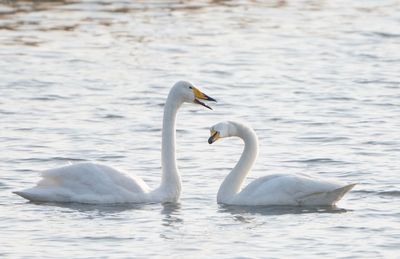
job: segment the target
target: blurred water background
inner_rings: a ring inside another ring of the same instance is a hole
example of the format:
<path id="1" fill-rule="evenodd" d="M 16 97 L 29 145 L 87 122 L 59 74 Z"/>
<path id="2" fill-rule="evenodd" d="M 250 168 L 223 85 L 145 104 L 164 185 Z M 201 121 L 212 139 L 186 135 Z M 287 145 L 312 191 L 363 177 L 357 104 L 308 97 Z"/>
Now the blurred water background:
<path id="1" fill-rule="evenodd" d="M 400 0 L 336 1 L 221 1 L 140 1 L 66 0 L 62 1 L 0 1 L 0 257 L 5 258 L 211 258 L 317 258 L 326 257 L 349 258 L 399 258 L 400 250 L 400 139 Z M 27 202 L 11 192 L 35 185 L 41 170 L 82 161 L 98 161 L 141 176 L 151 187 L 157 186 L 160 178 L 161 121 L 164 101 L 171 86 L 181 79 L 189 80 L 218 101 L 213 112 L 194 105 L 184 105 L 178 116 L 178 158 L 183 180 L 183 193 L 179 204 L 123 205 L 38 204 Z M 225 140 L 212 145 L 207 145 L 208 127 L 225 119 L 240 119 L 251 123 L 260 138 L 260 155 L 249 180 L 271 173 L 303 173 L 360 184 L 334 208 L 307 208 L 279 207 L 253 208 L 220 206 L 216 204 L 216 194 L 220 183 L 236 162 L 242 150 L 242 143 L 236 139 Z"/>

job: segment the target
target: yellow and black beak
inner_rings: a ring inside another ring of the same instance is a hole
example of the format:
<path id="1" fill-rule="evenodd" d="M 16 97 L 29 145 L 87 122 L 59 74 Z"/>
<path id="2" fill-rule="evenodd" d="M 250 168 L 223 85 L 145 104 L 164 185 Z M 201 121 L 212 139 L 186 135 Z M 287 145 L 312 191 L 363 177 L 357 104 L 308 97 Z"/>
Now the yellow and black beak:
<path id="1" fill-rule="evenodd" d="M 217 131 L 212 130 L 211 133 L 211 135 L 209 139 L 208 138 L 208 143 L 211 144 L 213 143 L 220 138 L 220 133 Z"/>
<path id="2" fill-rule="evenodd" d="M 194 102 L 195 103 L 199 104 L 207 108 L 212 110 L 212 108 L 206 104 L 200 101 L 201 100 L 203 100 L 217 102 L 214 98 L 212 98 L 201 92 L 201 91 L 194 87 L 192 87 L 192 91 L 193 91 L 195 97 Z"/>

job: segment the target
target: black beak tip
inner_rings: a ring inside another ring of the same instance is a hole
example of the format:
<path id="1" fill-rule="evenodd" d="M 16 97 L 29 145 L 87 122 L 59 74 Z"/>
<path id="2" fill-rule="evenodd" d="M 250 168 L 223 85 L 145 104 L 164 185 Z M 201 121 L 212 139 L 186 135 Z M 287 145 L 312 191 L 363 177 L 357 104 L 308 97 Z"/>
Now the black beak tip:
<path id="1" fill-rule="evenodd" d="M 217 100 L 211 97 L 207 96 L 207 101 L 217 102 Z"/>
<path id="2" fill-rule="evenodd" d="M 213 110 L 211 107 L 197 99 L 196 100 L 195 98 L 194 103 L 199 104 L 211 110 Z"/>
<path id="3" fill-rule="evenodd" d="M 211 144 L 213 143 L 213 140 L 211 136 L 208 140 L 208 143 Z"/>

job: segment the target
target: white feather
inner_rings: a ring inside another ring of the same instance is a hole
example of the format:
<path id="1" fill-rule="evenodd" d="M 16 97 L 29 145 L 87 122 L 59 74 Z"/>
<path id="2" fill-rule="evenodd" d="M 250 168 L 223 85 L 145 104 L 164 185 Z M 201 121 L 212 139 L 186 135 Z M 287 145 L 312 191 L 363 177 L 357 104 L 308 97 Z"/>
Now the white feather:
<path id="1" fill-rule="evenodd" d="M 259 205 L 333 205 L 337 202 L 349 191 L 353 188 L 355 184 L 346 185 L 335 181 L 330 181 L 303 175 L 279 174 L 275 174 L 262 177 L 255 180 L 241 190 L 241 186 L 247 175 L 250 171 L 258 155 L 258 140 L 256 134 L 252 129 L 241 123 L 229 121 L 220 123 L 211 128 L 212 135 L 218 132 L 220 138 L 235 136 L 244 139 L 245 147 L 241 157 L 237 164 L 224 180 L 218 192 L 217 199 L 219 203 L 235 205 L 248 205 L 252 206 Z"/>

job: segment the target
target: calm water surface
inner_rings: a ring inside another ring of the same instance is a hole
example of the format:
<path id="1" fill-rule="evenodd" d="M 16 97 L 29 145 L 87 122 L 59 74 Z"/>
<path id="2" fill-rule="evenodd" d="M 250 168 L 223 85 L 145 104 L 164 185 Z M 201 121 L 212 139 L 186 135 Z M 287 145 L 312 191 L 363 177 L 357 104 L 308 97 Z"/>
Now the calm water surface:
<path id="1" fill-rule="evenodd" d="M 5 258 L 73 258 L 147 258 L 151 257 L 204 258 L 318 258 L 325 257 L 400 258 L 400 138 L 400 1 L 338 1 L 72 1 L 1 1 L 0 10 L 0 257 Z M 160 175 L 160 144 L 163 103 L 172 84 L 181 79 L 190 80 L 211 96 L 219 100 L 214 112 L 192 105 L 184 105 L 178 116 L 178 158 L 183 180 L 183 193 L 179 204 L 121 205 L 38 204 L 27 202 L 11 192 L 36 184 L 40 170 L 82 161 L 99 161 L 140 176 L 152 187 L 158 186 Z M 260 139 L 260 156 L 249 180 L 271 173 L 303 173 L 360 184 L 334 208 L 308 208 L 278 207 L 256 208 L 218 206 L 215 201 L 219 184 L 237 160 L 242 150 L 242 142 L 231 138 L 208 146 L 208 127 L 224 119 L 239 119 L 247 121 L 254 127 Z"/>

